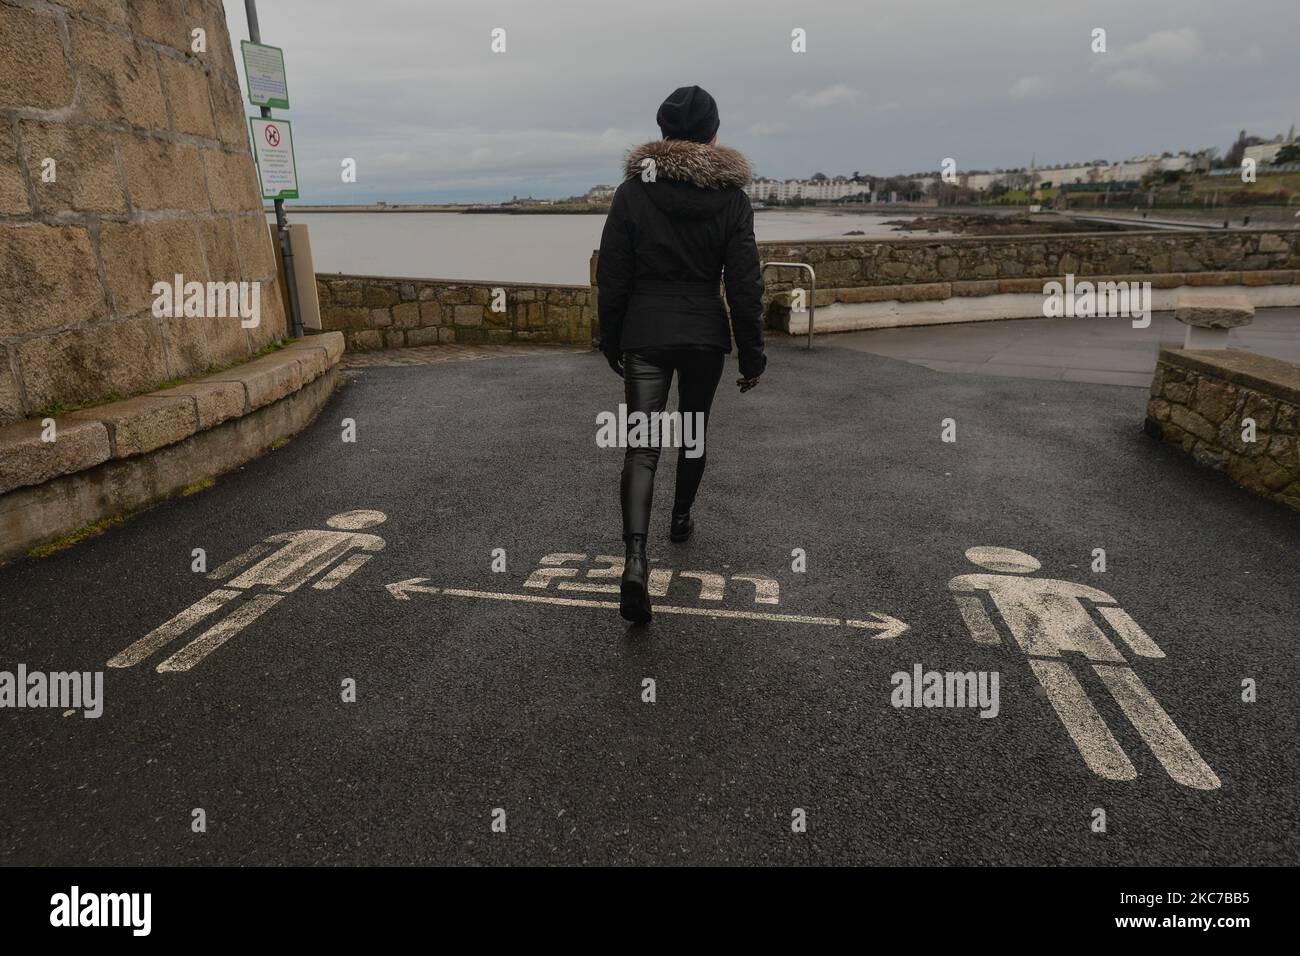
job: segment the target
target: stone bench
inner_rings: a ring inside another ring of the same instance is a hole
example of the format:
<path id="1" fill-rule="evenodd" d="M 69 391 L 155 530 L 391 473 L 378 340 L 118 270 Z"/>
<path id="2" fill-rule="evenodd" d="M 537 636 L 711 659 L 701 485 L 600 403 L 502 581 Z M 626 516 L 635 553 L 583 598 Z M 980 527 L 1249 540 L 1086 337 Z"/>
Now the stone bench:
<path id="1" fill-rule="evenodd" d="M 1254 307 L 1245 296 L 1233 294 L 1186 293 L 1178 297 L 1175 309 L 1175 318 L 1187 325 L 1184 348 L 1208 350 L 1227 349 L 1230 329 L 1252 323 L 1255 313 Z"/>

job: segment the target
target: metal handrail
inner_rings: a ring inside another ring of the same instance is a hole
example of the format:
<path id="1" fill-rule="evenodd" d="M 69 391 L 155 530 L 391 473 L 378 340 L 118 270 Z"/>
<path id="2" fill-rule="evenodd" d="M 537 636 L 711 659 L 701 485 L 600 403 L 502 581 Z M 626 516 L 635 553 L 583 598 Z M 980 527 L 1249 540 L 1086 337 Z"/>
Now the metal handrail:
<path id="1" fill-rule="evenodd" d="M 815 303 L 815 285 L 816 281 L 814 268 L 809 264 L 800 262 L 787 262 L 772 261 L 761 264 L 760 274 L 769 267 L 788 267 L 806 269 L 810 277 L 810 286 L 808 304 L 808 320 L 809 324 L 806 349 L 811 350 L 813 342 Z"/>

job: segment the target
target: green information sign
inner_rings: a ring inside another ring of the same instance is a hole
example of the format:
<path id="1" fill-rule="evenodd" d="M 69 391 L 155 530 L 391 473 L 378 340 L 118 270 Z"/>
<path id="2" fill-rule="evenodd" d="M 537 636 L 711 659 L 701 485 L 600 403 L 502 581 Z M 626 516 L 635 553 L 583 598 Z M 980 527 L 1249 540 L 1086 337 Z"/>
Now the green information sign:
<path id="1" fill-rule="evenodd" d="M 288 97 L 287 82 L 282 48 L 241 40 L 241 47 L 248 87 L 250 104 L 261 107 L 287 109 L 290 105 Z"/>
<path id="2" fill-rule="evenodd" d="M 299 195 L 296 174 L 296 163 L 293 150 L 291 124 L 285 120 L 256 117 L 250 117 L 251 132 L 262 195 L 263 199 L 299 199 Z"/>

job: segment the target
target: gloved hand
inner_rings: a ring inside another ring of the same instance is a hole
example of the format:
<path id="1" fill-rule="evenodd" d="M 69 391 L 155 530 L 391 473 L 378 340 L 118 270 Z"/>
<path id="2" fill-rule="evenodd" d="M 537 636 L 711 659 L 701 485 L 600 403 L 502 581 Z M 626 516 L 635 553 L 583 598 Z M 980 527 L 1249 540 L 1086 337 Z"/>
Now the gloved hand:
<path id="1" fill-rule="evenodd" d="M 621 351 L 612 349 L 603 352 L 612 370 L 621 377 L 624 377 L 623 355 Z"/>

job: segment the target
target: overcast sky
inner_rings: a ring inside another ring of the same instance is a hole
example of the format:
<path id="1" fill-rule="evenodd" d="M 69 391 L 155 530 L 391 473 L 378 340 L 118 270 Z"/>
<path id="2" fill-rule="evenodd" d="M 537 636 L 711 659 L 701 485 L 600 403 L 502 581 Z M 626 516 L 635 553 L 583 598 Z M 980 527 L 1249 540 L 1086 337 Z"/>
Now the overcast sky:
<path id="1" fill-rule="evenodd" d="M 1225 153 L 1240 128 L 1268 139 L 1300 120 L 1300 8 L 1296 0 L 1036 0 L 657 0 L 641 3 L 624 0 L 259 0 L 262 40 L 285 49 L 292 109 L 283 114 L 293 122 L 303 202 L 494 201 L 517 194 L 559 198 L 618 181 L 620 158 L 630 146 L 660 136 L 653 120 L 660 101 L 678 85 L 700 84 L 721 106 L 720 142 L 745 152 L 758 174 L 778 178 L 859 172 L 886 175 L 933 169 L 951 155 L 961 170 L 1106 159 L 1215 146 Z M 248 36 L 243 0 L 224 0 L 234 44 Z M 345 156 L 357 160 L 357 183 L 342 184 L 339 165 Z M 1106 29 L 1107 53 L 1091 52 L 1093 28 Z M 791 52 L 791 31 L 806 30 L 807 53 Z M 491 53 L 491 32 L 506 30 L 506 53 Z"/>

